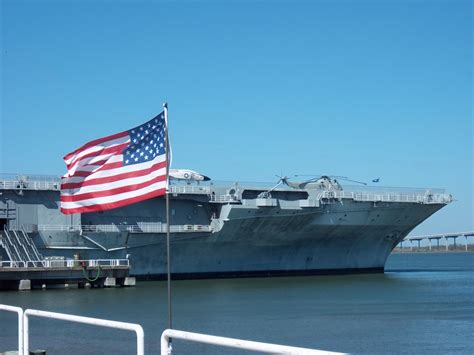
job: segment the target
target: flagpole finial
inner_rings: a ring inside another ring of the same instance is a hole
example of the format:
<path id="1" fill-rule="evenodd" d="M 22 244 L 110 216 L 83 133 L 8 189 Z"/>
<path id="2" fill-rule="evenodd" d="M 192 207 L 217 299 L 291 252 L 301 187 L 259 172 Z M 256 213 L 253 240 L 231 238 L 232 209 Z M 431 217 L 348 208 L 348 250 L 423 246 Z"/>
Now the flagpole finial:
<path id="1" fill-rule="evenodd" d="M 166 102 L 163 103 L 163 108 L 168 108 L 168 103 Z"/>

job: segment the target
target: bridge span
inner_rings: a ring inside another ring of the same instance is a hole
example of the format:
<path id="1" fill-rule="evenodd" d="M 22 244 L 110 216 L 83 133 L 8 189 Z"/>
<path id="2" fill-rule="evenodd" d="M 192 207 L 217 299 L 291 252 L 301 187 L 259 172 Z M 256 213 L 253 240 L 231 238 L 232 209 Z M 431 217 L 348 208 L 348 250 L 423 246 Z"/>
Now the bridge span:
<path id="1" fill-rule="evenodd" d="M 404 248 L 404 243 L 409 243 L 410 250 L 413 250 L 413 242 L 417 243 L 417 248 L 421 248 L 421 241 L 428 241 L 428 249 L 431 251 L 434 247 L 432 242 L 435 241 L 436 243 L 436 247 L 439 251 L 440 247 L 440 240 L 444 241 L 443 245 L 446 251 L 449 251 L 450 241 L 451 239 L 454 250 L 457 248 L 457 238 L 464 238 L 464 245 L 465 251 L 469 250 L 470 241 L 472 241 L 472 237 L 474 237 L 474 231 L 464 231 L 466 232 L 450 233 L 445 233 L 428 235 L 418 236 L 408 236 L 398 244 L 397 248 Z"/>

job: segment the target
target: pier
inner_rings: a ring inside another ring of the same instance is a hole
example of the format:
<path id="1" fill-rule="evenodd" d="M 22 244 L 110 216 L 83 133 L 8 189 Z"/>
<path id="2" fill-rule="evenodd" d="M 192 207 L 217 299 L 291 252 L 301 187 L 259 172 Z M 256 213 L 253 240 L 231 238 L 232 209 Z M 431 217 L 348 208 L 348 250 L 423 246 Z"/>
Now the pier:
<path id="1" fill-rule="evenodd" d="M 395 252 L 418 251 L 474 251 L 474 243 L 472 243 L 474 235 L 474 231 L 466 231 L 468 232 L 448 233 L 417 236 L 408 236 L 400 242 L 394 250 Z M 462 243 L 458 243 L 458 238 L 461 238 Z"/>
<path id="2" fill-rule="evenodd" d="M 66 287 L 70 287 L 74 286 L 79 288 L 90 287 L 98 288 L 99 287 L 134 286 L 136 282 L 134 277 L 129 277 L 130 264 L 128 259 L 99 259 L 97 260 L 62 260 L 22 261 L 4 261 L 0 262 L 0 290 L 12 289 L 21 291 L 28 290 L 35 288 L 44 288 L 61 285 Z"/>
<path id="3" fill-rule="evenodd" d="M 67 259 L 63 257 L 54 257 L 46 258 L 41 255 L 24 227 L 18 230 L 5 228 L 0 234 L 0 246 L 6 253 L 8 260 L 4 261 L 0 260 L 0 290 L 12 289 L 21 291 L 36 288 L 45 288 L 60 285 L 67 287 L 73 286 L 78 288 L 95 287 L 135 286 L 135 278 L 129 277 L 130 263 L 128 259 L 106 259 L 80 260 L 77 254 L 74 259 Z"/>

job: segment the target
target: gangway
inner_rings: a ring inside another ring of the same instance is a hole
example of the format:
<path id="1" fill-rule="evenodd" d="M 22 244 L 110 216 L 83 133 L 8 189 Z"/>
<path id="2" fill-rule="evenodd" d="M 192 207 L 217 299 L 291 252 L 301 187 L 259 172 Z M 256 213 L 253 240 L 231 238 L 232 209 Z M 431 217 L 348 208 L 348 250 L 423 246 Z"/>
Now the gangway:
<path id="1" fill-rule="evenodd" d="M 10 230 L 6 228 L 0 232 L 0 246 L 4 248 L 8 257 L 10 261 L 19 262 L 17 261 L 32 262 L 38 262 L 44 260 L 43 256 L 39 252 L 37 248 L 23 227 L 19 230 Z"/>

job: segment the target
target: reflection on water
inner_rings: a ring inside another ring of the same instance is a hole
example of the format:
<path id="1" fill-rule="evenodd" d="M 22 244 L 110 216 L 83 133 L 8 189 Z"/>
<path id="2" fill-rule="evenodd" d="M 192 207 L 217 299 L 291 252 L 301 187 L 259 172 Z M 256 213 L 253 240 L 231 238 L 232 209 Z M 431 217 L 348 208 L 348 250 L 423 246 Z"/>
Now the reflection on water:
<path id="1" fill-rule="evenodd" d="M 445 353 L 450 352 L 473 353 L 474 347 L 472 339 L 474 319 L 473 288 L 474 253 L 434 253 L 430 254 L 398 254 L 390 256 L 385 274 L 332 276 L 181 281 L 173 281 L 174 328 L 211 334 L 345 352 L 366 353 Z M 93 290 L 56 290 L 0 293 L 0 302 L 18 306 L 139 323 L 145 328 L 146 349 L 148 353 L 157 353 L 159 348 L 159 336 L 167 323 L 166 282 L 140 282 L 137 287 Z M 48 349 L 48 355 L 71 353 L 94 354 L 100 352 L 127 354 L 134 354 L 134 336 L 126 332 L 73 324 L 53 320 L 33 319 L 31 327 L 32 347 Z M 14 315 L 0 314 L 0 350 L 14 349 L 16 345 L 16 328 Z M 174 349 L 177 354 L 199 353 L 212 354 L 240 352 L 204 345 L 174 341 Z"/>

